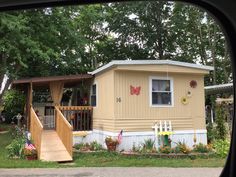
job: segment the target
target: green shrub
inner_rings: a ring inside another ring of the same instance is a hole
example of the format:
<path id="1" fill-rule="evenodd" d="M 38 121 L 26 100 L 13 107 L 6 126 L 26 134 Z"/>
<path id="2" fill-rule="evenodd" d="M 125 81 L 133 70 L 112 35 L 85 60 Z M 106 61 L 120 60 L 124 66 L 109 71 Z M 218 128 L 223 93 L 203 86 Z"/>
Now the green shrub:
<path id="1" fill-rule="evenodd" d="M 221 157 L 224 158 L 228 155 L 230 144 L 229 140 L 224 140 L 218 139 L 220 140 L 216 140 L 213 144 L 213 149 L 214 149 L 216 154 Z"/>
<path id="2" fill-rule="evenodd" d="M 147 139 L 143 141 L 145 142 L 142 144 L 142 148 L 141 151 L 146 152 L 155 152 L 156 150 L 154 146 L 155 141 L 151 139 Z"/>
<path id="3" fill-rule="evenodd" d="M 188 154 L 192 151 L 191 150 L 186 144 L 184 141 L 182 142 L 179 141 L 176 146 L 175 149 L 175 153 L 181 153 Z"/>
<path id="4" fill-rule="evenodd" d="M 78 150 L 82 150 L 80 149 L 85 145 L 82 143 L 76 143 L 76 145 L 75 143 L 73 147 Z"/>
<path id="5" fill-rule="evenodd" d="M 215 120 L 216 126 L 216 130 L 215 135 L 216 133 L 216 139 L 219 139 L 224 140 L 226 138 L 227 134 L 227 130 L 225 124 L 226 118 L 226 114 L 225 110 L 223 106 L 217 106 L 216 109 L 216 122 Z"/>
<path id="6" fill-rule="evenodd" d="M 12 124 L 10 131 L 13 138 L 14 139 L 21 138 L 25 138 L 25 127 L 24 126 L 22 127 L 17 126 L 17 125 Z"/>
<path id="7" fill-rule="evenodd" d="M 13 117 L 19 113 L 22 115 L 24 111 L 25 101 L 26 101 L 25 96 L 23 93 L 16 90 L 10 90 L 6 92 L 3 97 L 4 115 L 6 119 L 6 122 L 9 123 L 11 122 Z"/>
<path id="8" fill-rule="evenodd" d="M 90 150 L 94 151 L 98 151 L 103 149 L 101 144 L 100 144 L 96 141 L 92 141 L 94 142 L 90 143 Z"/>
<path id="9" fill-rule="evenodd" d="M 8 152 L 8 157 L 11 158 L 23 158 L 24 156 L 24 152 L 23 152 L 25 145 L 26 142 L 25 133 L 24 127 L 21 128 L 17 126 L 13 126 L 11 132 L 14 139 L 12 141 L 6 148 Z"/>
<path id="10" fill-rule="evenodd" d="M 132 151 L 135 152 L 139 152 L 140 151 L 140 147 L 136 146 L 134 141 L 132 148 Z"/>
<path id="11" fill-rule="evenodd" d="M 196 145 L 195 146 L 193 150 L 195 152 L 203 153 L 207 153 L 211 151 L 211 150 L 210 146 L 202 144 L 203 143 L 200 143 Z"/>
<path id="12" fill-rule="evenodd" d="M 206 127 L 207 129 L 207 137 L 208 143 L 212 143 L 216 138 L 216 130 L 213 125 L 212 123 L 208 123 Z"/>
<path id="13" fill-rule="evenodd" d="M 98 151 L 103 149 L 101 143 L 100 145 L 97 141 L 93 141 L 93 142 L 89 144 L 90 143 L 84 143 L 86 144 L 82 143 L 79 143 L 74 145 L 74 148 L 81 151 L 90 151 L 88 150 L 94 151 Z"/>
<path id="14" fill-rule="evenodd" d="M 19 139 L 14 139 L 6 148 L 8 152 L 8 157 L 11 158 L 23 158 L 24 155 L 22 154 L 24 154 L 23 151 L 25 145 L 25 141 L 26 140 L 22 139 L 17 138 Z"/>

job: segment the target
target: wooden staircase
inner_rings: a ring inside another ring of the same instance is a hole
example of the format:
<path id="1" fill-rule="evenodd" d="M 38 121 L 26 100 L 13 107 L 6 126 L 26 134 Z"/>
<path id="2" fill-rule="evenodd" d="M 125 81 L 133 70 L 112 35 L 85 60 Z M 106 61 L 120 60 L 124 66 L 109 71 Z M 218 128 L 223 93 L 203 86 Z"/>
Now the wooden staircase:
<path id="1" fill-rule="evenodd" d="M 42 134 L 40 160 L 47 161 L 55 161 L 59 162 L 66 161 L 72 161 L 72 157 L 71 156 L 68 152 L 66 148 L 59 137 L 56 131 L 54 130 L 43 130 Z"/>

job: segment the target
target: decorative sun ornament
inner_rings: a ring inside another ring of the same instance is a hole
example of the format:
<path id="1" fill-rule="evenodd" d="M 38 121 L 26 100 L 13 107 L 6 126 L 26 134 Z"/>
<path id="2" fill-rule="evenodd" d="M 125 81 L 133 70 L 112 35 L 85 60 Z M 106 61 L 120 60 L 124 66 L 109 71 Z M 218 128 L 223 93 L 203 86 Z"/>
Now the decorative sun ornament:
<path id="1" fill-rule="evenodd" d="M 181 103 L 184 105 L 187 105 L 188 103 L 188 99 L 186 97 L 182 97 L 181 99 Z"/>
<path id="2" fill-rule="evenodd" d="M 196 80 L 192 80 L 191 82 L 190 80 L 190 84 L 191 88 L 196 88 L 197 86 L 197 81 Z"/>

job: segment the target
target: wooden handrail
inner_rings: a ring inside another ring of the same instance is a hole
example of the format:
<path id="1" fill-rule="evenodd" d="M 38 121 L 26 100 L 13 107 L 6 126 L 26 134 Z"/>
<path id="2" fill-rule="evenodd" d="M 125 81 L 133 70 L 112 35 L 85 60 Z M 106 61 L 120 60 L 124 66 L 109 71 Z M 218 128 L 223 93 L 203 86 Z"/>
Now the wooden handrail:
<path id="1" fill-rule="evenodd" d="M 94 108 L 91 106 L 58 106 L 59 110 L 91 110 Z"/>
<path id="2" fill-rule="evenodd" d="M 31 136 L 34 142 L 35 147 L 36 147 L 38 157 L 40 160 L 41 147 L 41 143 L 43 128 L 43 126 L 41 122 L 35 112 L 33 108 L 31 106 L 30 111 L 31 118 L 30 125 L 30 130 Z"/>
<path id="3" fill-rule="evenodd" d="M 70 124 L 67 120 L 62 113 L 58 108 L 58 107 L 55 106 L 55 110 L 57 111 L 57 115 L 58 113 L 60 117 L 67 126 L 71 128 L 72 131 L 72 126 Z"/>
<path id="4" fill-rule="evenodd" d="M 92 130 L 92 122 L 93 124 L 92 115 L 93 107 L 91 106 L 60 106 L 57 108 L 61 110 L 61 112 L 64 116 L 70 123 L 73 126 L 73 130 L 76 131 L 82 131 L 86 130 L 87 131 Z"/>
<path id="5" fill-rule="evenodd" d="M 55 106 L 55 111 L 56 125 L 56 129 L 57 133 L 67 150 L 72 157 L 72 147 L 73 143 L 72 139 L 73 137 L 73 133 L 72 131 L 73 129 L 69 122 L 66 119 L 57 106 Z"/>

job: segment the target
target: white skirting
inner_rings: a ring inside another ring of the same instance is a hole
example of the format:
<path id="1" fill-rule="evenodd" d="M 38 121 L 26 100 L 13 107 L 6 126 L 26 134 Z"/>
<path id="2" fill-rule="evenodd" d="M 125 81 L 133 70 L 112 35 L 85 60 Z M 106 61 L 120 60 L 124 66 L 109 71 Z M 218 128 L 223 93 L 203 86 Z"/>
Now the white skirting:
<path id="1" fill-rule="evenodd" d="M 138 147 L 142 145 L 146 139 L 150 139 L 150 138 L 154 140 L 156 145 L 154 146 L 159 147 L 160 145 L 154 133 L 154 131 L 149 131 L 151 132 L 123 132 L 121 144 L 119 145 L 118 146 L 118 150 L 130 150 L 134 146 Z M 184 130 L 182 131 L 174 131 L 172 136 L 171 134 L 169 139 L 173 140 L 171 144 L 173 148 L 178 142 L 185 142 L 191 148 L 194 144 L 194 133 L 197 141 L 196 144 L 200 143 L 207 144 L 207 131 L 205 130 Z M 73 142 L 74 144 L 79 143 L 89 143 L 93 141 L 97 141 L 98 143 L 103 145 L 104 148 L 106 148 L 105 141 L 106 136 L 110 136 L 117 139 L 118 133 L 116 133 L 105 131 L 98 130 L 94 130 L 89 132 L 88 133 L 87 135 L 83 137 L 74 135 L 73 138 Z"/>

